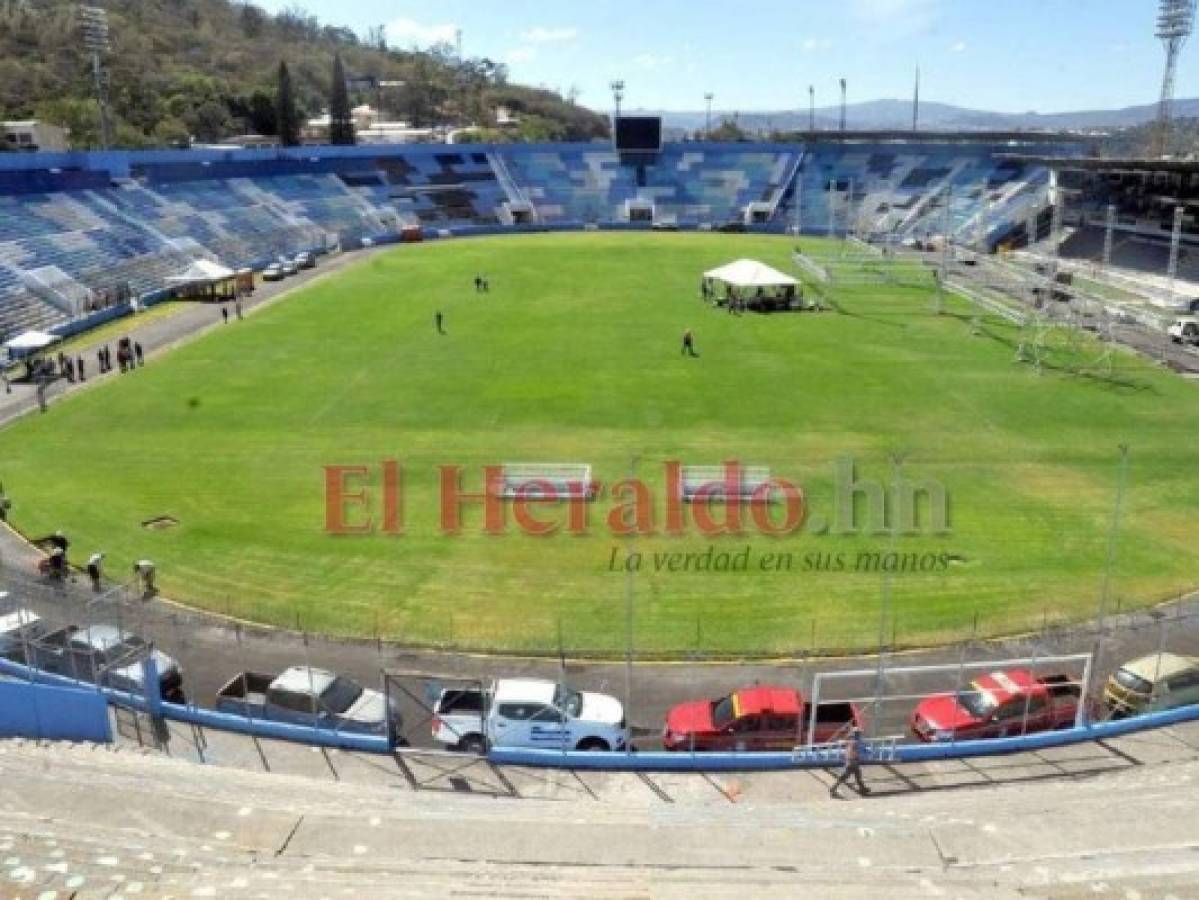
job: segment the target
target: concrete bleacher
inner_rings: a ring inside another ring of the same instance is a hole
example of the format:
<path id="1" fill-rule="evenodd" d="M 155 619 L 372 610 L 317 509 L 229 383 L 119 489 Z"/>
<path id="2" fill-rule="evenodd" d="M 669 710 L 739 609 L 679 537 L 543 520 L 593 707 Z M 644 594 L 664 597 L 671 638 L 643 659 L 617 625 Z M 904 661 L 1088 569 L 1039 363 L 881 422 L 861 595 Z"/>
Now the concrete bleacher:
<path id="1" fill-rule="evenodd" d="M 830 897 L 975 897 L 1189 896 L 1199 874 L 1195 725 L 1094 745 L 962 763 L 866 767 L 872 797 L 839 802 L 827 798 L 831 772 L 685 775 L 545 771 L 493 766 L 454 754 L 373 757 L 181 729 L 161 752 L 125 740 L 116 747 L 0 741 L 0 893 L 13 897 L 210 896 L 406 896 L 724 897 L 735 891 Z M 187 742 L 202 750 L 206 765 L 188 761 Z"/>
<path id="2" fill-rule="evenodd" d="M 831 202 L 839 227 L 870 236 L 939 233 L 944 225 L 943 190 L 951 187 L 950 228 L 958 237 L 983 229 L 993 244 L 1043 206 L 1048 182 L 1045 172 L 1003 159 L 1007 146 L 926 142 L 846 144 L 831 142 L 808 145 L 667 143 L 658 154 L 622 155 L 604 144 L 418 146 L 298 149 L 291 151 L 224 151 L 30 155 L 19 168 L 0 160 L 0 328 L 53 327 L 69 319 L 90 294 L 127 287 L 135 296 L 155 291 L 196 258 L 215 259 L 231 267 L 262 266 L 281 255 L 394 236 L 405 227 L 436 235 L 500 229 L 520 221 L 552 228 L 628 223 L 634 211 L 648 223 L 694 228 L 748 222 L 777 231 L 798 224 L 806 232 L 826 230 Z M 46 287 L 28 273 L 41 271 L 57 287 Z"/>

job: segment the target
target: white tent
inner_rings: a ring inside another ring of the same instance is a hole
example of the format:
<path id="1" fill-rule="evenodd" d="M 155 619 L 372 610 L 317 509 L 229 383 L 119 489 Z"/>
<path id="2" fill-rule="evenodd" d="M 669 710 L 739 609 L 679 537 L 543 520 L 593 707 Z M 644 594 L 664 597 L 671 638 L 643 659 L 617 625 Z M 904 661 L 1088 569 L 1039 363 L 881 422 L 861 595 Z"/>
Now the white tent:
<path id="1" fill-rule="evenodd" d="M 41 331 L 31 330 L 23 333 L 5 343 L 4 347 L 12 353 L 19 354 L 26 354 L 40 351 L 62 340 L 59 336 Z"/>
<path id="2" fill-rule="evenodd" d="M 741 259 L 704 273 L 706 278 L 722 282 L 730 286 L 740 288 L 762 288 L 796 286 L 800 283 L 795 278 L 778 271 L 763 263 L 748 259 Z"/>
<path id="3" fill-rule="evenodd" d="M 194 261 L 184 273 L 166 278 L 168 283 L 179 285 L 186 284 L 207 284 L 227 280 L 235 277 L 234 271 L 218 263 L 204 259 Z"/>

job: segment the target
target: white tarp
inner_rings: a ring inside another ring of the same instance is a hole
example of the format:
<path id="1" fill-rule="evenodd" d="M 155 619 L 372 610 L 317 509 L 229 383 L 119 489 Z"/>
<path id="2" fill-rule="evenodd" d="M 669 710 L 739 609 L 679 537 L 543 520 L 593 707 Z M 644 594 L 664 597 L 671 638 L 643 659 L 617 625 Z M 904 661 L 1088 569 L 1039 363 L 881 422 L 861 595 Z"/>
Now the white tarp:
<path id="1" fill-rule="evenodd" d="M 799 282 L 794 278 L 776 270 L 765 264 L 751 259 L 741 259 L 704 273 L 706 278 L 716 280 L 735 287 L 756 288 L 791 286 L 797 286 Z"/>
<path id="2" fill-rule="evenodd" d="M 45 332 L 33 330 L 25 332 L 5 343 L 4 347 L 11 352 L 22 353 L 28 353 L 42 350 L 61 340 L 59 336 Z"/>
<path id="3" fill-rule="evenodd" d="M 236 276 L 234 271 L 218 263 L 204 259 L 200 259 L 194 262 L 185 272 L 180 275 L 168 277 L 167 282 L 174 284 L 191 284 L 198 283 L 205 284 L 230 279 Z"/>

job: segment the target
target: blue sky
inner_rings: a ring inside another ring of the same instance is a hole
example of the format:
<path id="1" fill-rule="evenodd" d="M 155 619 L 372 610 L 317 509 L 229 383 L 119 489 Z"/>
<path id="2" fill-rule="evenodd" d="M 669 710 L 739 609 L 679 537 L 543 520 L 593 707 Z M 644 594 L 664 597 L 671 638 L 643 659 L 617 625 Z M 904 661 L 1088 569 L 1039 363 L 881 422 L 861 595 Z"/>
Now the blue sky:
<path id="1" fill-rule="evenodd" d="M 921 66 L 923 98 L 990 110 L 1047 112 L 1125 106 L 1156 101 L 1165 55 L 1154 35 L 1157 0 L 689 0 L 590 0 L 570 3 L 541 0 L 257 0 L 272 12 L 298 5 L 327 23 L 349 26 L 362 35 L 370 25 L 386 25 L 391 43 L 405 48 L 449 39 L 461 28 L 464 54 L 505 61 L 515 81 L 566 90 L 576 86 L 582 104 L 605 110 L 611 103 L 607 84 L 617 76 L 627 81 L 626 108 L 703 109 L 703 93 L 712 91 L 719 111 L 807 107 L 807 85 L 816 84 L 818 106 L 836 103 L 838 77 L 848 78 L 850 101 L 910 96 L 913 69 Z M 1176 96 L 1199 97 L 1199 42 L 1184 49 Z"/>

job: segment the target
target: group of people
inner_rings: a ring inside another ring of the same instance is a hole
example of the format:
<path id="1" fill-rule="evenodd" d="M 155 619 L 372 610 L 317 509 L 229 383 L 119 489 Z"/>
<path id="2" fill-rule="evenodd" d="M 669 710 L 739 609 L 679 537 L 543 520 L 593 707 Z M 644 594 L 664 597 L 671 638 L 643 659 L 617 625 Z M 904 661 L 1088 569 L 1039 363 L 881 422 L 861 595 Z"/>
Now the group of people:
<path id="1" fill-rule="evenodd" d="M 490 283 L 488 278 L 482 274 L 477 274 L 474 279 L 474 286 L 476 293 L 490 293 Z M 434 314 L 434 324 L 436 332 L 440 335 L 446 335 L 445 322 L 445 316 L 441 310 L 436 310 Z"/>
<path id="2" fill-rule="evenodd" d="M 117 361 L 120 372 L 124 373 L 144 365 L 144 352 L 140 342 L 133 341 L 127 336 L 119 340 L 117 350 Z M 107 344 L 96 351 L 101 375 L 113 369 L 111 348 Z M 80 359 L 80 367 L 82 367 L 82 359 Z"/>
<path id="3" fill-rule="evenodd" d="M 86 375 L 84 359 L 81 355 L 74 357 L 67 355 L 60 351 L 57 356 L 57 373 L 71 383 L 82 382 L 86 381 Z"/>
<path id="4" fill-rule="evenodd" d="M 768 292 L 765 287 L 749 288 L 740 288 L 730 285 L 725 288 L 724 296 L 719 295 L 717 282 L 705 276 L 701 279 L 700 290 L 702 299 L 706 302 L 725 305 L 730 314 L 741 315 L 751 308 L 761 311 L 798 308 L 796 301 L 802 299 L 795 285 L 781 285 L 774 287 Z"/>
<path id="5" fill-rule="evenodd" d="M 59 530 L 38 542 L 47 548 L 47 555 L 39 564 L 39 569 L 46 577 L 56 581 L 65 581 L 70 572 L 67 555 L 70 543 L 63 531 Z M 149 597 L 157 593 L 156 580 L 156 566 L 152 560 L 142 559 L 133 564 L 132 572 L 139 583 L 145 597 Z M 103 567 L 105 556 L 104 552 L 96 551 L 89 556 L 84 568 L 93 591 L 98 593 L 102 590 Z"/>
<path id="6" fill-rule="evenodd" d="M 234 301 L 234 309 L 237 320 L 243 320 L 243 309 L 240 294 Z M 221 303 L 221 312 L 223 323 L 228 324 L 230 317 L 229 309 L 227 303 Z"/>

